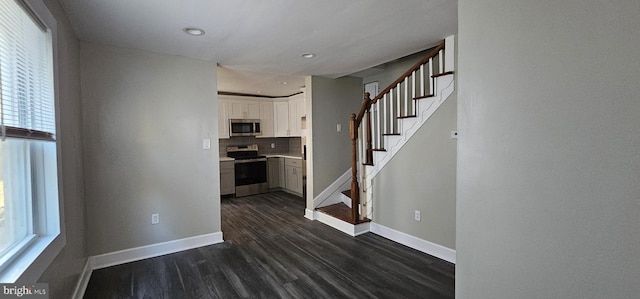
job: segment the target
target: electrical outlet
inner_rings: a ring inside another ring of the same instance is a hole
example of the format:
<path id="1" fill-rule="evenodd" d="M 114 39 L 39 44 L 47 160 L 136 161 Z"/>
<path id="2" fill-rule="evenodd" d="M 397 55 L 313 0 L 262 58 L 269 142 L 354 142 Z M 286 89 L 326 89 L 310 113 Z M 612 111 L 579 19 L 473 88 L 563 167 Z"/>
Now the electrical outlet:
<path id="1" fill-rule="evenodd" d="M 275 147 L 275 143 L 271 143 L 271 145 L 270 145 L 273 150 Z"/>
<path id="2" fill-rule="evenodd" d="M 151 224 L 158 224 L 159 222 L 159 214 L 155 213 L 157 214 L 152 214 L 151 217 Z"/>
<path id="3" fill-rule="evenodd" d="M 415 213 L 414 218 L 416 221 L 420 221 L 421 217 L 421 212 L 419 210 L 415 210 Z"/>
<path id="4" fill-rule="evenodd" d="M 337 132 L 341 132 L 342 130 L 342 125 L 341 124 L 337 124 L 336 128 L 337 130 Z"/>

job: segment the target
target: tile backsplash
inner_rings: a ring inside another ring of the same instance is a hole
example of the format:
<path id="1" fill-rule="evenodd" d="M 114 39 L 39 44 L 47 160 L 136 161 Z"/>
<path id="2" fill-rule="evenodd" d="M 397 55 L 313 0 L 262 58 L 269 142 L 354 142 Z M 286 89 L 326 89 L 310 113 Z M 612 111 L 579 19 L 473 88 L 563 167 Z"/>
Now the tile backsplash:
<path id="1" fill-rule="evenodd" d="M 227 146 L 240 145 L 257 144 L 259 149 L 259 154 L 287 154 L 300 155 L 301 151 L 301 137 L 269 138 L 241 137 L 232 137 L 228 139 L 219 139 L 219 146 L 220 156 L 227 156 Z M 275 146 L 275 148 L 271 148 L 272 142 Z"/>

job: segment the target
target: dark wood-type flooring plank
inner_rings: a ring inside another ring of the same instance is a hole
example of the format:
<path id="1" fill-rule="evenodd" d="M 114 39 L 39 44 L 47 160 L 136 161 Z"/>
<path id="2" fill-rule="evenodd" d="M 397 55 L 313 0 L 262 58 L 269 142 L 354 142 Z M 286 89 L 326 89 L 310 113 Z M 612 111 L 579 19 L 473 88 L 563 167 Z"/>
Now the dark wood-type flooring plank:
<path id="1" fill-rule="evenodd" d="M 317 221 L 311 221 L 303 217 L 305 204 L 301 198 L 282 192 L 273 193 L 221 200 L 222 226 L 225 242 L 217 244 L 97 270 L 91 276 L 84 298 L 310 298 L 454 298 L 454 265 L 370 233 L 353 238 Z"/>

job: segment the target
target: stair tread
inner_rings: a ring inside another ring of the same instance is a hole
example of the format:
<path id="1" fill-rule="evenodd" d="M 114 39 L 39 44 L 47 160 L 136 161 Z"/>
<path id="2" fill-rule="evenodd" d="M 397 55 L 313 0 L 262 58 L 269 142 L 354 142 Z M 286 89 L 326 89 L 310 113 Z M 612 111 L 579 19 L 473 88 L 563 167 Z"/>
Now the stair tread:
<path id="1" fill-rule="evenodd" d="M 353 222 L 351 218 L 351 210 L 348 206 L 343 203 L 338 203 L 331 205 L 327 206 L 318 208 L 316 210 L 323 213 L 351 224 L 357 224 L 364 223 L 372 221 L 367 218 Z M 346 190 L 348 191 L 343 192 L 350 192 L 350 190 Z"/>
<path id="2" fill-rule="evenodd" d="M 410 118 L 414 118 L 418 116 L 415 115 L 404 115 L 406 116 L 402 116 L 396 117 L 399 119 Z"/>
<path id="3" fill-rule="evenodd" d="M 384 133 L 381 135 L 386 136 L 398 136 L 402 134 L 398 133 Z"/>
<path id="4" fill-rule="evenodd" d="M 428 94 L 430 95 L 426 95 L 413 98 L 414 100 L 418 100 L 432 97 L 436 97 L 435 96 L 434 94 Z"/>
<path id="5" fill-rule="evenodd" d="M 438 74 L 436 74 L 432 75 L 432 78 L 435 78 L 448 75 L 454 74 L 454 71 L 447 71 L 449 72 L 445 72 Z"/>
<path id="6" fill-rule="evenodd" d="M 376 148 L 372 149 L 372 151 L 386 151 L 386 149 L 384 148 Z"/>

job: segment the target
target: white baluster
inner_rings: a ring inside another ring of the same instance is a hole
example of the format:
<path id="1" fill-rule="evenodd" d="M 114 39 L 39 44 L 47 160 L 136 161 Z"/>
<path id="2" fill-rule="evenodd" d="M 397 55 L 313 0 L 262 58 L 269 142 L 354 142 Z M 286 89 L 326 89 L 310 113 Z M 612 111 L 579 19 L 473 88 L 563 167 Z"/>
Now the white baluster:
<path id="1" fill-rule="evenodd" d="M 404 99 L 405 111 L 405 115 L 410 115 L 409 110 L 410 102 L 408 93 L 409 89 L 409 79 L 407 76 L 404 81 Z"/>
<path id="2" fill-rule="evenodd" d="M 376 122 L 377 132 L 378 144 L 377 148 L 380 149 L 384 148 L 384 144 L 383 142 L 384 138 L 382 135 L 384 132 L 383 128 L 381 125 L 381 111 L 380 107 L 381 103 L 380 100 L 375 104 L 376 106 L 376 117 L 377 121 Z"/>
<path id="3" fill-rule="evenodd" d="M 366 117 L 363 117 L 363 118 L 360 125 L 358 129 L 358 136 L 359 154 L 359 158 L 363 163 L 366 162 L 366 135 L 364 135 L 364 129 L 366 125 Z"/>
<path id="4" fill-rule="evenodd" d="M 388 132 L 388 122 L 387 118 L 388 112 L 388 101 L 387 94 L 384 94 L 382 100 L 383 112 L 382 110 L 383 124 L 383 128 L 382 133 L 384 134 Z"/>
<path id="5" fill-rule="evenodd" d="M 412 76 L 412 99 L 415 99 L 416 95 L 416 71 L 413 71 Z"/>
<path id="6" fill-rule="evenodd" d="M 372 125 L 371 129 L 372 143 L 372 148 L 377 148 L 377 127 L 378 125 L 376 117 L 377 111 L 376 104 L 372 104 L 370 110 L 371 111 L 370 116 Z"/>
<path id="7" fill-rule="evenodd" d="M 394 123 L 399 126 L 399 122 L 397 118 L 398 117 L 402 114 L 402 110 L 401 91 L 401 85 L 399 82 L 396 86 L 397 100 L 396 99 L 397 103 L 396 102 L 397 107 Z M 398 130 L 394 130 L 394 133 L 398 133 L 399 132 Z"/>
<path id="8" fill-rule="evenodd" d="M 438 60 L 439 64 L 439 70 L 438 74 L 442 74 L 443 72 L 443 66 L 444 68 L 443 61 L 443 52 L 444 51 L 440 50 L 438 56 L 439 62 Z"/>
<path id="9" fill-rule="evenodd" d="M 420 66 L 420 97 L 424 96 L 425 94 L 425 90 L 424 85 L 425 81 L 424 66 L 425 66 L 424 64 Z M 429 65 L 431 65 L 430 63 Z M 431 63 L 431 60 L 430 61 Z"/>
<path id="10" fill-rule="evenodd" d="M 390 131 L 387 133 L 391 133 L 391 134 L 395 132 L 395 123 L 394 121 L 395 109 L 394 90 L 395 89 L 391 89 L 389 92 L 389 127 Z"/>

